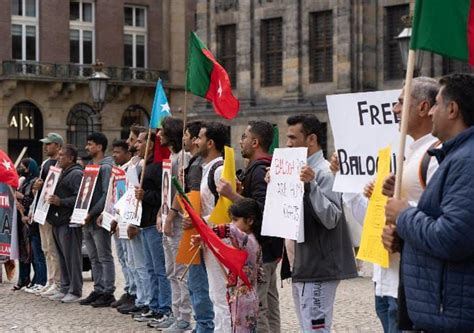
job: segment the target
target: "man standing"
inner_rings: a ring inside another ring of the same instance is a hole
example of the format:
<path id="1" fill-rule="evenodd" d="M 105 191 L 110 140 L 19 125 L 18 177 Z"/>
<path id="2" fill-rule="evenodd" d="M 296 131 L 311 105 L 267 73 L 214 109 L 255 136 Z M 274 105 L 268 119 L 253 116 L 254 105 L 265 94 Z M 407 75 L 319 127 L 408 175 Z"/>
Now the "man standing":
<path id="1" fill-rule="evenodd" d="M 227 129 L 223 124 L 216 122 L 210 122 L 202 125 L 198 137 L 197 142 L 199 155 L 203 158 L 202 171 L 202 178 L 200 186 L 201 214 L 207 223 L 212 227 L 214 226 L 208 220 L 217 202 L 219 195 L 216 188 L 222 173 L 223 166 L 222 157 L 224 151 L 224 147 L 228 142 L 228 134 Z M 214 321 L 216 332 L 231 332 L 231 320 L 229 307 L 226 298 L 226 278 L 219 263 L 211 251 L 204 246 L 203 251 L 205 263 L 208 275 L 210 298 L 213 304 L 214 312 L 215 316 Z"/>
<path id="2" fill-rule="evenodd" d="M 241 195 L 233 191 L 229 183 L 221 179 L 217 189 L 220 194 L 234 201 L 242 197 L 247 197 L 256 200 L 260 207 L 263 213 L 267 188 L 265 177 L 267 170 L 271 163 L 271 155 L 269 155 L 269 150 L 273 141 L 273 126 L 269 122 L 263 121 L 250 121 L 242 136 L 240 142 L 242 157 L 250 161 L 245 171 L 240 178 L 242 185 L 242 191 Z M 283 239 L 274 237 L 261 236 L 261 244 L 263 256 L 263 267 L 264 271 L 263 282 L 258 284 L 259 305 L 258 324 L 258 331 L 267 333 L 272 332 L 280 332 L 280 322 L 279 297 L 277 288 L 276 275 L 277 264 L 282 255 L 283 249 Z"/>
<path id="3" fill-rule="evenodd" d="M 39 226 L 41 241 L 41 246 L 46 260 L 48 280 L 44 288 L 38 291 L 41 296 L 49 297 L 58 293 L 61 282 L 60 269 L 59 262 L 53 235 L 53 228 L 47 219 L 45 224 Z M 62 136 L 56 133 L 49 133 L 46 137 L 40 140 L 44 145 L 44 151 L 47 157 L 41 166 L 40 179 L 37 180 L 34 187 L 39 192 L 40 192 L 51 166 L 55 166 L 58 160 L 60 150 L 64 143 Z"/>
<path id="4" fill-rule="evenodd" d="M 170 318 L 155 327 L 163 329 L 164 332 L 177 330 L 184 331 L 192 329 L 190 324 L 192 308 L 191 307 L 188 287 L 185 281 L 181 281 L 180 277 L 187 268 L 182 264 L 176 263 L 176 257 L 182 234 L 182 219 L 178 212 L 179 204 L 174 198 L 176 191 L 174 187 L 171 188 L 171 199 L 172 205 L 166 214 L 163 210 L 166 202 L 162 202 L 163 205 L 157 217 L 157 223 L 158 229 L 162 229 L 165 235 L 163 239 L 163 244 L 165 255 L 166 269 L 167 277 L 171 285 L 172 299 L 172 310 L 174 318 Z M 188 165 L 189 158 L 189 154 L 182 152 L 183 122 L 180 118 L 166 117 L 162 122 L 162 127 L 158 133 L 162 146 L 170 148 L 171 154 L 172 169 L 171 172 L 172 176 L 178 177 L 180 169 Z M 170 179 L 168 176 L 168 184 L 162 183 L 163 197 L 169 194 L 164 191 L 169 191 Z M 161 220 L 164 215 L 167 215 L 165 221 Z"/>
<path id="5" fill-rule="evenodd" d="M 74 209 L 74 205 L 79 189 L 83 173 L 81 166 L 76 163 L 78 151 L 73 145 L 67 145 L 60 149 L 58 163 L 62 171 L 54 193 L 49 199 L 50 206 L 47 217 L 47 221 L 53 225 L 53 233 L 60 264 L 61 274 L 61 286 L 59 292 L 55 295 L 49 297 L 53 300 L 60 300 L 64 303 L 72 303 L 78 301 L 82 295 L 82 288 L 83 284 L 82 273 L 82 229 L 78 226 L 74 225 L 70 225 L 70 218 Z"/>
<path id="6" fill-rule="evenodd" d="M 474 328 L 474 249 L 472 245 L 474 241 L 474 167 L 474 76 L 467 74 L 454 74 L 441 78 L 440 83 L 441 87 L 436 97 L 436 104 L 429 112 L 433 122 L 432 134 L 438 138 L 443 144 L 442 148 L 431 150 L 440 163 L 415 208 L 410 206 L 406 198 L 400 199 L 390 198 L 386 207 L 386 219 L 397 225 L 384 228 L 384 245 L 391 251 L 396 251 L 399 244 L 398 235 L 404 242 L 402 253 L 402 273 L 409 317 L 417 329 L 428 331 L 472 332 Z"/>
<path id="7" fill-rule="evenodd" d="M 214 332 L 214 316 L 213 305 L 209 296 L 209 286 L 206 268 L 202 254 L 202 250 L 200 250 L 200 264 L 196 265 L 190 265 L 188 273 L 188 286 L 190 297 L 194 312 L 194 318 L 196 322 L 195 333 L 210 333 Z M 183 139 L 183 143 L 185 151 L 191 154 L 191 158 L 187 167 L 184 171 L 185 183 L 185 192 L 188 193 L 192 191 L 200 191 L 202 175 L 202 159 L 198 152 L 197 140 L 202 124 L 201 122 L 195 121 L 187 124 Z M 183 219 L 183 229 L 187 229 L 192 228 L 192 223 L 187 219 Z"/>
<path id="8" fill-rule="evenodd" d="M 124 294 L 116 301 L 111 304 L 112 307 L 116 308 L 126 303 L 131 304 L 135 302 L 136 294 L 136 285 L 131 271 L 133 268 L 128 265 L 127 260 L 128 255 L 127 251 L 127 247 L 126 243 L 130 240 L 124 239 L 120 239 L 116 232 L 115 235 L 114 240 L 116 247 L 117 256 L 124 276 L 125 285 L 124 286 Z M 131 154 L 129 151 L 128 145 L 125 140 L 118 140 L 113 142 L 112 147 L 112 156 L 116 165 L 125 171 L 127 170 L 128 164 L 131 158 Z"/>
<path id="9" fill-rule="evenodd" d="M 91 305 L 94 307 L 108 307 L 111 303 L 115 301 L 114 295 L 115 287 L 115 270 L 111 247 L 111 237 L 108 231 L 98 225 L 96 221 L 104 209 L 109 182 L 112 175 L 113 160 L 110 156 L 104 157 L 108 142 L 106 135 L 96 132 L 91 134 L 87 138 L 87 143 L 85 148 L 91 158 L 90 164 L 99 165 L 100 169 L 88 214 L 85 220 L 85 224 L 83 228 L 83 235 L 88 254 L 90 258 L 92 267 L 92 273 L 94 280 L 94 289 L 88 297 L 80 301 L 80 305 Z"/>
<path id="10" fill-rule="evenodd" d="M 135 315 L 134 320 L 141 322 L 155 322 L 171 315 L 171 290 L 170 283 L 166 277 L 165 260 L 163 245 L 162 233 L 157 230 L 156 225 L 156 219 L 161 203 L 161 187 L 162 163 L 154 163 L 154 144 L 156 137 L 155 133 L 150 133 L 150 143 L 148 149 L 147 160 L 143 164 L 140 174 L 144 172 L 143 188 L 136 187 L 135 193 L 137 200 L 141 201 L 143 206 L 140 228 L 140 236 L 142 237 L 145 266 L 148 271 L 149 283 L 144 284 L 149 288 L 149 311 L 140 315 Z M 136 145 L 138 153 L 141 158 L 145 157 L 147 137 L 147 132 L 143 132 L 139 134 Z M 146 280 L 147 276 L 142 278 Z"/>
<path id="11" fill-rule="evenodd" d="M 293 291 L 293 297 L 301 331 L 306 332 L 314 331 L 321 332 L 329 332 L 331 328 L 336 290 L 340 280 L 357 277 L 354 255 L 346 221 L 342 209 L 342 201 L 341 194 L 332 191 L 334 177 L 329 168 L 329 163 L 324 157 L 321 149 L 322 125 L 314 114 L 292 116 L 288 118 L 287 147 L 306 147 L 308 151 L 307 165 L 301 168 L 300 179 L 305 183 L 304 206 L 304 243 L 295 243 L 295 254 L 292 273 Z"/>

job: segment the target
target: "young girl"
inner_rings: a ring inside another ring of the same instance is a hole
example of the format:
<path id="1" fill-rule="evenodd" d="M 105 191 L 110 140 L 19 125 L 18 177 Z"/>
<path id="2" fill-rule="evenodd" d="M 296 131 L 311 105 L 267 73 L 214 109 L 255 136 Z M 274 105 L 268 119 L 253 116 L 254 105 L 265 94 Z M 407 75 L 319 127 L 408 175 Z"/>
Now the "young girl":
<path id="1" fill-rule="evenodd" d="M 228 273 L 227 280 L 227 299 L 231 313 L 232 327 L 233 332 L 241 333 L 256 332 L 258 315 L 259 301 L 257 291 L 257 283 L 261 280 L 262 274 L 262 254 L 260 246 L 255 236 L 260 234 L 262 214 L 260 208 L 255 200 L 247 198 L 237 200 L 228 210 L 232 218 L 232 224 L 222 225 L 213 228 L 214 232 L 221 238 L 229 238 L 233 247 L 244 250 L 248 253 L 248 257 L 243 269 L 251 284 L 252 288 L 247 287 L 244 282 L 231 272 Z M 193 240 L 193 245 L 198 241 L 199 237 Z"/>

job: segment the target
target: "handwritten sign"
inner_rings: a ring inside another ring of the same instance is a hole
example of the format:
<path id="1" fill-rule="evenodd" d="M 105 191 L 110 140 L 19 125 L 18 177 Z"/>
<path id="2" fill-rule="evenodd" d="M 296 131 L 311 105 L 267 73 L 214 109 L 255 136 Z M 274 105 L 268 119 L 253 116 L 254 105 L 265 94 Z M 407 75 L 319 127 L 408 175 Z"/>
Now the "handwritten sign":
<path id="1" fill-rule="evenodd" d="M 335 145 L 340 164 L 340 170 L 336 176 L 333 188 L 334 191 L 342 192 L 361 193 L 365 185 L 373 179 L 377 170 L 377 153 L 382 147 L 391 146 L 393 152 L 398 151 L 399 141 L 399 121 L 395 116 L 392 110 L 400 94 L 401 90 L 391 90 L 387 91 L 333 95 L 326 96 L 330 121 Z M 390 154 L 391 170 L 395 172 L 396 154 Z"/>
<path id="2" fill-rule="evenodd" d="M 127 189 L 125 193 L 118 201 L 114 206 L 118 213 L 121 217 L 124 223 L 140 226 L 141 221 L 142 209 L 142 204 L 139 200 L 137 213 L 135 214 L 137 204 L 137 200 L 135 196 L 135 186 L 139 185 L 138 175 L 137 172 L 136 167 L 129 167 L 126 174 L 127 182 Z"/>
<path id="3" fill-rule="evenodd" d="M 79 191 L 74 207 L 75 207 L 73 213 L 71 217 L 71 223 L 76 224 L 85 224 L 85 219 L 87 215 L 95 188 L 98 176 L 100 169 L 100 165 L 88 165 L 85 169 L 81 183 Z"/>
<path id="4" fill-rule="evenodd" d="M 62 171 L 60 167 L 51 166 L 45 181 L 40 195 L 36 204 L 33 219 L 36 222 L 42 225 L 46 222 L 46 218 L 49 210 L 50 205 L 48 201 L 51 195 L 53 195 Z"/>
<path id="5" fill-rule="evenodd" d="M 385 268 L 389 268 L 389 254 L 383 246 L 381 237 L 383 229 L 385 225 L 385 207 L 388 198 L 382 194 L 382 190 L 384 179 L 390 174 L 390 147 L 388 147 L 379 151 L 378 160 L 378 171 L 374 190 L 368 205 L 367 211 L 364 222 L 360 244 L 360 246 L 357 257 L 358 259 L 377 264 Z"/>
<path id="6" fill-rule="evenodd" d="M 307 148 L 277 148 L 274 152 L 270 169 L 270 182 L 268 185 L 263 217 L 262 231 L 262 235 L 279 237 L 304 242 L 303 204 L 304 188 L 304 184 L 300 179 L 300 173 L 301 167 L 307 164 Z"/>

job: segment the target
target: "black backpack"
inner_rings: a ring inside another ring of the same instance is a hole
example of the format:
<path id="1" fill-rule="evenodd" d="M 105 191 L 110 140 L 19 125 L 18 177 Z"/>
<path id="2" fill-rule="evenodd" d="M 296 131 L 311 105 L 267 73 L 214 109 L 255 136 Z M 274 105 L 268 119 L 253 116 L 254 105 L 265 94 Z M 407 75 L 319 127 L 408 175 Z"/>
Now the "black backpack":
<path id="1" fill-rule="evenodd" d="M 223 165 L 224 161 L 223 160 L 219 160 L 211 166 L 211 167 L 208 174 L 208 186 L 215 199 L 215 204 L 217 204 L 219 198 L 219 194 L 217 190 L 216 184 L 214 179 L 217 168 Z"/>

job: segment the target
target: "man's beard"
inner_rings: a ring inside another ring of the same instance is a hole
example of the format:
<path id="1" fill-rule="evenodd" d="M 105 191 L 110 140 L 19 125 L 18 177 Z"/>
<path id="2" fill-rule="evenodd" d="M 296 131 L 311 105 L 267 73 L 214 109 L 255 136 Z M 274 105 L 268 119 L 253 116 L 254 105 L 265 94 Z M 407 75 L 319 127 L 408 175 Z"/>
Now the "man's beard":
<path id="1" fill-rule="evenodd" d="M 132 146 L 133 147 L 129 147 L 129 149 L 128 149 L 131 154 L 134 155 L 136 154 L 138 150 L 137 151 L 136 147 Z"/>

